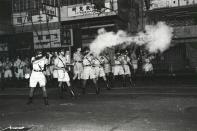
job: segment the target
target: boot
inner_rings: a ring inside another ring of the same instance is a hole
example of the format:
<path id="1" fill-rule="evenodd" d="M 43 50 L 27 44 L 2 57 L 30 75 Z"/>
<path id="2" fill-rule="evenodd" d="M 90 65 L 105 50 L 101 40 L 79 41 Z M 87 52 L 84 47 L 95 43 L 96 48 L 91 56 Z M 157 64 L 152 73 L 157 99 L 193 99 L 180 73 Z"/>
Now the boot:
<path id="1" fill-rule="evenodd" d="M 106 80 L 106 84 L 107 90 L 111 90 L 111 88 Z"/>
<path id="2" fill-rule="evenodd" d="M 34 98 L 30 97 L 28 99 L 27 105 L 29 105 L 33 103 L 33 99 Z"/>
<path id="3" fill-rule="evenodd" d="M 76 96 L 71 86 L 69 87 L 68 87 L 70 91 L 71 96 L 72 98 L 76 98 Z"/>
<path id="4" fill-rule="evenodd" d="M 59 87 L 59 95 L 60 99 L 63 99 L 63 87 Z"/>
<path id="5" fill-rule="evenodd" d="M 48 98 L 46 97 L 44 97 L 44 103 L 45 105 L 49 105 L 48 100 Z"/>
<path id="6" fill-rule="evenodd" d="M 96 94 L 99 95 L 100 93 L 100 89 L 99 86 L 98 88 L 96 84 Z"/>
<path id="7" fill-rule="evenodd" d="M 135 85 L 132 80 L 133 79 L 129 78 L 130 87 L 134 87 Z"/>
<path id="8" fill-rule="evenodd" d="M 82 94 L 85 95 L 86 94 L 86 90 L 83 86 L 82 90 Z"/>

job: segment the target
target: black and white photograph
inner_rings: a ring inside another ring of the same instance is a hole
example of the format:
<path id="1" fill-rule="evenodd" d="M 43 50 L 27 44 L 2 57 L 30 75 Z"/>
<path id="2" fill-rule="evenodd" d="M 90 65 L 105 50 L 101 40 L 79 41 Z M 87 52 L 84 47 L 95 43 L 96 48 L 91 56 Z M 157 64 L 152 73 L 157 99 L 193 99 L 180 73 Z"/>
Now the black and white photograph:
<path id="1" fill-rule="evenodd" d="M 0 131 L 197 131 L 197 0 L 0 0 Z"/>

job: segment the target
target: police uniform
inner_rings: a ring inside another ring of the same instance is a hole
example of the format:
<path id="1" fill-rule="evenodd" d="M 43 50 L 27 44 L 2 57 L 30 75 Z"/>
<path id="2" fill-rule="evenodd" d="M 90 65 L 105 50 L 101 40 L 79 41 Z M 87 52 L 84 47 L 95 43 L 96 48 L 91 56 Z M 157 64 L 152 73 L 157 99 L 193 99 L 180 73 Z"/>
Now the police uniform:
<path id="1" fill-rule="evenodd" d="M 138 60 L 137 59 L 133 59 L 131 60 L 132 66 L 132 68 L 135 70 L 139 69 L 138 68 Z"/>
<path id="2" fill-rule="evenodd" d="M 146 58 L 145 60 L 145 64 L 143 65 L 143 69 L 145 72 L 149 72 L 153 71 L 153 67 L 152 63 L 151 63 L 149 58 Z"/>
<path id="3" fill-rule="evenodd" d="M 82 79 L 86 80 L 89 79 L 95 79 L 96 78 L 95 71 L 94 69 L 93 71 L 92 64 L 92 56 L 85 56 L 83 60 L 83 68 Z"/>
<path id="4" fill-rule="evenodd" d="M 32 88 L 36 87 L 37 83 L 39 83 L 40 87 L 45 87 L 46 85 L 46 80 L 45 76 L 43 72 L 45 66 L 47 62 L 46 58 L 44 57 L 41 58 L 37 60 L 36 60 L 35 56 L 34 58 L 33 56 L 31 60 L 33 68 L 30 78 L 30 87 Z"/>
<path id="5" fill-rule="evenodd" d="M 112 72 L 110 62 L 109 57 L 105 56 L 102 56 L 102 57 L 104 61 L 104 70 L 107 75 L 109 73 Z"/>
<path id="6" fill-rule="evenodd" d="M 57 58 L 58 57 L 52 59 L 52 64 L 50 68 L 50 69 L 52 73 L 53 78 L 56 79 L 58 78 L 57 68 L 56 70 L 55 65 L 55 61 Z"/>
<path id="7" fill-rule="evenodd" d="M 72 70 L 74 70 L 74 74 L 78 76 L 78 79 L 81 79 L 83 71 L 82 57 L 84 57 L 80 54 L 82 53 L 76 53 L 78 52 L 74 53 L 73 57 L 74 63 L 75 61 L 74 65 L 74 69 Z"/>
<path id="8" fill-rule="evenodd" d="M 9 61 L 7 61 L 3 63 L 3 67 L 5 68 L 4 77 L 5 78 L 12 78 L 13 77 L 12 73 L 11 68 L 13 64 Z"/>
<path id="9" fill-rule="evenodd" d="M 121 62 L 121 58 L 117 56 L 115 56 L 114 59 L 114 65 L 115 63 L 114 67 L 113 71 L 114 70 L 113 72 L 114 76 L 120 75 L 124 75 L 124 69 Z"/>
<path id="10" fill-rule="evenodd" d="M 50 62 L 50 60 L 48 59 L 46 59 L 46 66 L 47 64 L 45 74 L 46 76 L 50 76 L 51 74 L 50 65 L 51 67 Z"/>
<path id="11" fill-rule="evenodd" d="M 17 59 L 14 63 L 14 67 L 16 68 L 16 72 L 15 73 L 16 78 L 24 78 L 24 68 L 26 64 L 25 62 L 19 59 Z"/>
<path id="12" fill-rule="evenodd" d="M 59 68 L 63 68 L 62 69 L 58 69 L 57 72 L 57 77 L 59 82 L 63 82 L 70 81 L 70 78 L 67 71 L 65 71 L 65 69 L 67 62 L 66 57 L 60 55 L 60 56 L 57 57 L 54 62 L 54 65 Z"/>
<path id="13" fill-rule="evenodd" d="M 122 55 L 121 57 L 122 65 L 123 63 L 124 73 L 126 75 L 130 75 L 131 74 L 129 65 L 127 64 L 130 62 L 130 58 L 126 55 Z"/>
<path id="14" fill-rule="evenodd" d="M 100 77 L 104 77 L 105 75 L 104 69 L 102 65 L 104 61 L 101 61 L 100 58 L 95 57 L 92 62 L 93 64 L 93 69 L 95 73 L 95 77 L 97 78 Z"/>

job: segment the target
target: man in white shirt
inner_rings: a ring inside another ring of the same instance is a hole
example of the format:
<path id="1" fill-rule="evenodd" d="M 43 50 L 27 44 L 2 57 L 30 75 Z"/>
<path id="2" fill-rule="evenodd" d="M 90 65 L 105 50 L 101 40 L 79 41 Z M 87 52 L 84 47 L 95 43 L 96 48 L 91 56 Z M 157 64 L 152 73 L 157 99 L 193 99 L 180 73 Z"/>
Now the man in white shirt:
<path id="1" fill-rule="evenodd" d="M 43 93 L 44 103 L 45 105 L 49 105 L 48 102 L 48 100 L 46 88 L 46 78 L 43 72 L 45 69 L 47 61 L 45 57 L 43 57 L 41 52 L 37 52 L 36 56 L 34 57 L 32 57 L 31 61 L 33 68 L 30 78 L 30 82 L 29 84 L 30 88 L 29 99 L 27 104 L 30 104 L 34 101 L 32 101 L 34 90 L 37 85 L 38 83 L 39 85 L 42 89 Z"/>
<path id="2" fill-rule="evenodd" d="M 55 69 L 57 70 L 59 87 L 60 98 L 63 98 L 63 94 L 65 89 L 66 84 L 65 86 L 65 82 L 66 83 L 70 93 L 72 97 L 75 97 L 75 94 L 71 86 L 70 82 L 70 78 L 68 72 L 68 67 L 66 66 L 68 62 L 68 60 L 66 59 L 64 51 L 62 51 L 64 50 L 60 51 L 59 56 L 57 56 L 57 57 L 54 61 Z"/>
<path id="3" fill-rule="evenodd" d="M 80 80 L 82 76 L 83 69 L 82 58 L 83 60 L 83 55 L 81 53 L 81 48 L 78 48 L 76 52 L 73 54 L 74 66 L 74 75 L 73 80 L 77 79 L 76 78 Z"/>
<path id="4" fill-rule="evenodd" d="M 85 94 L 86 92 L 86 84 L 88 79 L 92 80 L 96 89 L 96 94 L 98 95 L 100 93 L 100 89 L 97 85 L 96 75 L 95 71 L 93 67 L 93 55 L 91 54 L 89 49 L 88 48 L 85 52 L 85 54 L 83 60 L 83 71 L 82 75 L 83 83 L 83 92 L 81 93 Z"/>

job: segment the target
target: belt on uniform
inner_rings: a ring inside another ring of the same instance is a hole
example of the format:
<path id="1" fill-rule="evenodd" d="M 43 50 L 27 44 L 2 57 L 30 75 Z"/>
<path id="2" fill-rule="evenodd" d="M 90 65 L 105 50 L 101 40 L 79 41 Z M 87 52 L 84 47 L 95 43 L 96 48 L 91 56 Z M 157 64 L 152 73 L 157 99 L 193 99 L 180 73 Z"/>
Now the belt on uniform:
<path id="1" fill-rule="evenodd" d="M 75 62 L 82 63 L 82 61 L 81 61 L 77 61 Z"/>
<path id="2" fill-rule="evenodd" d="M 92 65 L 84 65 L 84 67 L 90 67 Z"/>
<path id="3" fill-rule="evenodd" d="M 34 70 L 32 71 L 38 72 L 42 72 L 42 70 Z"/>
<path id="4" fill-rule="evenodd" d="M 91 67 L 102 67 L 99 65 L 94 65 Z"/>

